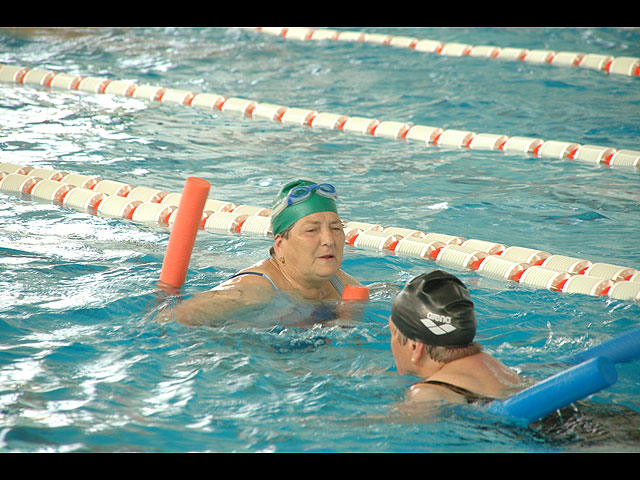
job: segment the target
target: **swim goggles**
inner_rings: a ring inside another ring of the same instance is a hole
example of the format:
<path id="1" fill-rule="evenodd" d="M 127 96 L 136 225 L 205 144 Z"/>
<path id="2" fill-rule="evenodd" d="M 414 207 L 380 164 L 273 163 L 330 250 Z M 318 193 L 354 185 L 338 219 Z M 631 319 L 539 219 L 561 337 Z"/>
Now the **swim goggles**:
<path id="1" fill-rule="evenodd" d="M 274 217 L 278 215 L 289 206 L 303 202 L 311 196 L 314 191 L 320 195 L 335 200 L 339 199 L 334 186 L 326 183 L 323 184 L 315 184 L 299 186 L 294 187 L 289 191 L 287 195 L 278 206 L 274 208 L 271 215 Z"/>

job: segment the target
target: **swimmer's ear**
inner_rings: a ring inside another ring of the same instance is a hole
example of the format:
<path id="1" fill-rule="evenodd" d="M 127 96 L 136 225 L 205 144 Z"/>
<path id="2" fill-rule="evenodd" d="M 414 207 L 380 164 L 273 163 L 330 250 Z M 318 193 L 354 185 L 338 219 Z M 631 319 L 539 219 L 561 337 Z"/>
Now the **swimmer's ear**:
<path id="1" fill-rule="evenodd" d="M 273 246 L 275 253 L 276 258 L 280 256 L 280 252 L 282 248 L 282 243 L 286 240 L 281 234 L 277 234 L 274 239 L 274 243 Z"/>
<path id="2" fill-rule="evenodd" d="M 412 363 L 416 364 L 419 363 L 422 357 L 425 352 L 424 344 L 413 340 L 407 340 L 410 342 L 411 354 Z"/>

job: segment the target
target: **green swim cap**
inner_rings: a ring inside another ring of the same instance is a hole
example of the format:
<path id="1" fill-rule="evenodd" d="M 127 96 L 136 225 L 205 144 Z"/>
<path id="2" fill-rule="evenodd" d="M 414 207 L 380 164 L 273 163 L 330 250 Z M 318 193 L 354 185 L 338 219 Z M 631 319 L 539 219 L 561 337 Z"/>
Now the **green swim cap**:
<path id="1" fill-rule="evenodd" d="M 277 235 L 292 225 L 298 220 L 310 214 L 322 212 L 333 212 L 337 214 L 337 208 L 335 200 L 335 190 L 332 186 L 325 184 L 319 186 L 313 182 L 299 179 L 283 186 L 273 203 L 271 221 L 273 234 Z M 285 203 L 289 197 L 292 190 L 297 187 L 307 187 L 309 186 L 315 186 L 307 196 L 302 196 L 296 202 L 296 198 L 292 198 L 292 204 L 288 205 Z M 333 191 L 333 196 L 326 194 L 322 188 L 322 193 L 318 193 L 320 187 L 330 187 Z"/>

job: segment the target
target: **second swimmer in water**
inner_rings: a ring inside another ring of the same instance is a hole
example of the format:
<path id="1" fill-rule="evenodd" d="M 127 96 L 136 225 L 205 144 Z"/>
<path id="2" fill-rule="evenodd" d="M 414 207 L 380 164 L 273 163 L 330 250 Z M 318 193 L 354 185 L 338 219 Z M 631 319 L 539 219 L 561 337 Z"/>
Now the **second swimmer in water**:
<path id="1" fill-rule="evenodd" d="M 476 318 L 473 304 L 468 289 L 457 277 L 442 271 L 435 271 L 428 274 L 422 274 L 409 281 L 393 302 L 389 325 L 391 333 L 391 347 L 398 374 L 421 377 L 422 381 L 411 386 L 406 399 L 411 402 L 441 402 L 466 403 L 487 402 L 511 395 L 521 387 L 518 375 L 492 356 L 484 352 L 482 346 L 474 340 L 476 329 Z"/>

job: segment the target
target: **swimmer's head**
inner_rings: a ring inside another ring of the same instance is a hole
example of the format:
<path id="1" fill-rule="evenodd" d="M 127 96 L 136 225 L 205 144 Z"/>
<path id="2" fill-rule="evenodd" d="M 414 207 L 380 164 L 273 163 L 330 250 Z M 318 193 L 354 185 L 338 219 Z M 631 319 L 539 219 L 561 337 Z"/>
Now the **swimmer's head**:
<path id="1" fill-rule="evenodd" d="M 272 207 L 271 221 L 273 234 L 276 235 L 287 229 L 298 220 L 310 214 L 322 212 L 333 212 L 337 214 L 337 205 L 336 207 L 337 194 L 335 189 L 332 185 L 326 184 L 316 184 L 313 182 L 305 180 L 297 180 L 284 185 L 275 200 Z"/>
<path id="2" fill-rule="evenodd" d="M 435 271 L 428 274 L 422 274 L 409 281 L 393 302 L 391 318 L 397 329 L 406 337 L 427 345 L 447 347 L 464 347 L 472 344 L 476 331 L 476 320 L 474 306 L 467 288 L 457 277 L 442 271 Z"/>

